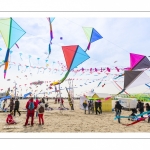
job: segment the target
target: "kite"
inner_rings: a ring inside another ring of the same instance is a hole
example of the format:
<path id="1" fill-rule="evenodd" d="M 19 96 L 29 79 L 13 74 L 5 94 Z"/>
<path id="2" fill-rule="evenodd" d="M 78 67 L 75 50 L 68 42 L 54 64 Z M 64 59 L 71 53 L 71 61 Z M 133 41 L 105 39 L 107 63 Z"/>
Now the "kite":
<path id="1" fill-rule="evenodd" d="M 2 49 L 3 48 L 0 48 L 0 52 Z"/>
<path id="2" fill-rule="evenodd" d="M 22 61 L 22 56 L 21 58 L 22 54 L 23 53 L 19 53 L 21 59 Z"/>
<path id="3" fill-rule="evenodd" d="M 11 96 L 4 96 L 6 97 L 2 97 L 0 100 L 1 103 L 2 100 L 9 99 L 11 98 Z"/>
<path id="4" fill-rule="evenodd" d="M 33 94 L 30 92 L 26 94 L 25 93 L 23 98 L 26 98 L 27 96 Z"/>
<path id="5" fill-rule="evenodd" d="M 16 43 L 26 32 L 11 18 L 6 18 L 8 19 L 0 19 L 0 33 L 1 33 L 4 40 L 5 44 L 7 48 L 6 56 L 5 57 L 5 62 L 4 60 L 5 64 L 4 73 L 4 79 L 6 76 L 6 74 L 8 67 L 9 62 L 8 62 L 10 50 Z"/>
<path id="6" fill-rule="evenodd" d="M 60 41 L 61 40 L 64 38 L 60 37 Z"/>
<path id="7" fill-rule="evenodd" d="M 48 58 L 51 52 L 51 46 L 53 37 L 52 24 L 52 23 L 55 18 L 54 17 L 50 18 L 51 17 L 47 18 L 49 22 L 50 30 L 50 42 L 48 46 L 48 55 L 49 53 Z"/>
<path id="8" fill-rule="evenodd" d="M 60 84 L 66 79 L 70 72 L 71 71 L 79 65 L 85 61 L 90 58 L 84 50 L 78 45 L 74 45 L 70 46 L 62 46 L 62 48 L 64 55 L 66 63 L 67 68 L 67 72 L 63 78 L 59 81 L 57 81 L 50 84 L 52 85 L 56 85 Z"/>
<path id="9" fill-rule="evenodd" d="M 92 43 L 102 38 L 103 38 L 94 28 L 88 27 L 83 27 L 83 29 L 87 38 L 89 42 L 89 43 L 85 51 L 86 51 L 90 49 L 91 42 Z"/>
<path id="10" fill-rule="evenodd" d="M 139 69 L 150 68 L 150 62 L 146 56 L 132 53 L 130 53 L 130 67 L 124 69 L 127 70 L 135 70 Z"/>
<path id="11" fill-rule="evenodd" d="M 41 58 L 37 58 L 38 62 L 39 65 L 39 59 Z"/>
<path id="12" fill-rule="evenodd" d="M 29 55 L 29 61 L 31 67 L 31 62 L 30 61 L 31 55 Z"/>
<path id="13" fill-rule="evenodd" d="M 145 85 L 150 88 L 150 85 L 146 84 Z"/>

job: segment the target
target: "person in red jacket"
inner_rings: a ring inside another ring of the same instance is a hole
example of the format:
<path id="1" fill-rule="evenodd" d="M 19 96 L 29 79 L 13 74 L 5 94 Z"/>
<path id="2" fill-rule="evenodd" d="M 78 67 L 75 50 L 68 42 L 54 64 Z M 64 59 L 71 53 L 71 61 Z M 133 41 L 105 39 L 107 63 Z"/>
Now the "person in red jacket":
<path id="1" fill-rule="evenodd" d="M 13 118 L 13 112 L 12 112 L 9 114 L 8 115 L 6 119 L 6 123 L 10 125 L 11 124 L 16 124 L 16 123 Z"/>
<path id="2" fill-rule="evenodd" d="M 31 126 L 33 126 L 34 116 L 35 108 L 36 110 L 37 106 L 36 101 L 35 103 L 32 96 L 27 103 L 26 106 L 27 112 L 27 116 L 26 121 L 24 125 L 25 126 L 29 125 L 28 124 L 29 117 L 31 117 Z"/>

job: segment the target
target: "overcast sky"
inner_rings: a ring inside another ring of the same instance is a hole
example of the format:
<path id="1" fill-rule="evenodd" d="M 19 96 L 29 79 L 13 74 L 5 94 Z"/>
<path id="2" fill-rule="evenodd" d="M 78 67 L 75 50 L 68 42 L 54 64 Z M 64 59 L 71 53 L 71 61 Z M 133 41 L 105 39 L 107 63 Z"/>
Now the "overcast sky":
<path id="1" fill-rule="evenodd" d="M 122 71 L 118 73 L 114 68 L 116 67 L 121 68 L 129 67 L 130 63 L 130 53 L 134 53 L 149 56 L 150 54 L 149 50 L 150 46 L 150 18 L 68 18 L 56 17 L 52 24 L 54 40 L 53 38 L 51 48 L 51 53 L 48 59 L 48 62 L 46 63 L 48 48 L 50 38 L 49 31 L 49 23 L 46 17 L 40 18 L 35 18 L 13 18 L 27 33 L 17 42 L 18 48 L 14 45 L 11 50 L 13 51 L 10 58 L 11 62 L 12 62 L 7 71 L 6 79 L 3 78 L 3 74 L 4 66 L 0 67 L 0 74 L 1 78 L 0 83 L 0 89 L 6 90 L 9 86 L 12 89 L 15 80 L 17 82 L 18 90 L 20 90 L 19 85 L 23 86 L 22 95 L 29 91 L 30 83 L 38 80 L 45 81 L 53 81 L 60 80 L 66 74 L 61 71 L 54 71 L 56 69 L 60 69 L 61 67 L 58 62 L 62 63 L 66 65 L 63 53 L 61 46 L 78 45 L 84 50 L 85 50 L 88 44 L 88 41 L 82 28 L 83 27 L 92 27 L 100 33 L 103 37 L 103 38 L 91 44 L 90 50 L 86 53 L 91 57 L 89 59 L 77 67 L 75 70 L 83 68 L 87 69 L 94 68 L 100 69 L 101 67 L 104 68 L 108 67 L 115 70 L 111 70 L 111 75 L 109 75 L 103 80 L 102 84 L 98 88 L 97 86 L 103 77 L 106 76 L 105 72 L 99 74 L 95 72 L 92 73 L 86 72 L 83 74 L 80 72 L 76 74 L 72 72 L 68 78 L 74 79 L 74 83 L 75 91 L 75 95 L 82 94 L 93 89 L 99 93 L 109 93 L 114 94 L 120 91 L 112 80 L 115 75 L 124 72 Z M 127 89 L 128 93 L 136 93 L 149 92 L 149 89 L 144 85 L 134 87 L 130 89 Z M 5 59 L 5 55 L 7 49 L 1 36 L 0 37 L 0 48 L 2 49 L 0 52 L 0 58 L 1 62 Z M 51 68 L 53 71 L 46 70 L 40 69 L 38 72 L 38 69 L 28 68 L 26 69 L 25 65 L 30 66 L 29 61 L 29 55 L 31 55 L 30 61 L 32 66 L 48 68 Z M 54 89 L 46 91 L 46 88 L 49 83 L 44 84 L 35 89 L 35 86 L 31 86 L 34 90 L 51 92 Z M 123 78 L 119 78 L 121 79 L 116 80 L 119 85 L 123 88 Z M 68 82 L 66 81 L 60 85 L 64 89 L 64 87 L 68 87 Z M 66 91 L 62 90 L 62 95 L 66 97 Z M 149 77 L 149 70 L 145 72 Z M 54 92 L 48 96 L 55 96 Z M 19 68 L 21 70 L 18 70 L 18 65 L 21 64 Z M 22 53 L 21 59 L 19 53 Z M 40 58 L 38 63 L 37 58 Z M 105 84 L 104 88 L 101 86 Z M 11 81 L 7 81 L 8 78 Z"/>

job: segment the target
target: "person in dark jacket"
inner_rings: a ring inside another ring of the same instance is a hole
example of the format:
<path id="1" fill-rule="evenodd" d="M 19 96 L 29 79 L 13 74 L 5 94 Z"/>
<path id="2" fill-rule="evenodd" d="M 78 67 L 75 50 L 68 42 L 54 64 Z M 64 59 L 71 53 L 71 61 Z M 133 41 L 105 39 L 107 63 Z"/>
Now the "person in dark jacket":
<path id="1" fill-rule="evenodd" d="M 137 105 L 136 109 L 138 109 L 140 113 L 141 114 L 144 112 L 144 103 L 142 103 L 139 99 Z M 141 115 L 141 117 L 142 119 L 143 117 L 143 115 Z"/>
<path id="2" fill-rule="evenodd" d="M 97 101 L 95 101 L 95 108 L 96 116 L 98 112 L 100 115 L 100 111 L 98 110 L 99 106 L 99 102 Z"/>
<path id="3" fill-rule="evenodd" d="M 132 111 L 131 116 L 130 114 L 128 120 L 132 119 L 130 120 L 133 121 L 134 121 L 134 117 L 136 117 L 137 110 L 134 108 L 130 110 Z"/>
<path id="4" fill-rule="evenodd" d="M 83 103 L 84 111 L 85 109 L 85 115 L 86 113 L 87 102 L 86 99 Z"/>
<path id="5" fill-rule="evenodd" d="M 120 123 L 120 122 L 121 109 L 123 108 L 119 102 L 118 100 L 115 105 L 116 117 L 118 117 L 118 123 Z"/>
<path id="6" fill-rule="evenodd" d="M 19 110 L 20 101 L 19 103 L 18 99 L 16 99 L 14 109 L 14 117 L 16 113 L 16 111 L 17 111 L 20 117 L 21 114 Z"/>
<path id="7" fill-rule="evenodd" d="M 45 100 L 43 96 L 42 101 L 42 103 L 45 103 Z"/>
<path id="8" fill-rule="evenodd" d="M 98 105 L 99 111 L 102 115 L 102 104 L 101 100 L 96 101 L 98 102 Z"/>
<path id="9" fill-rule="evenodd" d="M 146 111 L 150 111 L 150 106 L 147 102 L 145 105 L 146 107 Z M 148 113 L 148 123 L 150 123 L 150 113 Z"/>

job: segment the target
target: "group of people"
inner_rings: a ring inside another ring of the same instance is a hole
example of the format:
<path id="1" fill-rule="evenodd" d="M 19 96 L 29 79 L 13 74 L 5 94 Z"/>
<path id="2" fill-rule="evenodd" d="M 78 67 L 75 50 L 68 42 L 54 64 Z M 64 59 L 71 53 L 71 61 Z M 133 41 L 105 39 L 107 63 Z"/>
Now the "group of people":
<path id="1" fill-rule="evenodd" d="M 35 102 L 32 96 L 27 102 L 26 105 L 27 114 L 26 115 L 26 120 L 24 126 L 30 125 L 33 126 L 34 124 L 34 119 L 35 113 L 36 111 L 36 116 L 40 117 L 39 118 L 39 125 L 44 125 L 44 119 L 45 105 L 47 105 L 47 103 L 45 103 L 45 99 L 43 98 L 40 100 L 36 99 L 36 100 Z M 13 117 L 14 115 L 15 117 L 16 111 L 19 113 L 19 117 L 21 114 L 19 110 L 19 106 L 20 104 L 17 98 L 15 101 L 15 103 L 13 97 L 10 101 L 10 103 L 8 107 L 10 107 L 10 112 L 7 116 L 6 121 L 7 124 L 16 124 L 16 122 Z M 32 124 L 28 123 L 29 122 L 29 118 L 31 118 L 31 123 Z"/>
<path id="2" fill-rule="evenodd" d="M 94 113 L 94 109 L 95 107 L 96 116 L 99 112 L 99 114 L 102 114 L 102 104 L 101 100 L 98 100 L 94 102 L 91 100 L 90 99 L 87 103 L 86 99 L 83 103 L 84 111 L 85 115 L 86 114 L 86 110 L 88 109 L 88 113 L 89 115 L 91 111 L 93 115 Z"/>
<path id="3" fill-rule="evenodd" d="M 144 103 L 142 101 L 138 100 L 138 102 L 136 108 L 134 108 L 133 107 L 132 112 L 129 116 L 128 120 L 130 120 L 130 117 L 133 122 L 133 119 L 134 121 L 133 116 L 134 118 L 139 110 L 140 115 L 141 113 L 141 118 L 144 118 L 142 114 L 144 112 L 144 108 L 147 110 L 145 111 L 150 111 L 150 107 L 149 103 L 146 103 L 144 107 Z M 121 111 L 123 107 L 124 106 L 120 106 L 122 105 L 118 102 L 120 101 L 116 101 L 115 108 L 114 108 L 116 113 L 116 117 L 118 117 L 118 123 L 120 123 L 120 119 Z M 150 123 L 150 112 L 146 114 L 148 115 L 148 123 Z"/>

